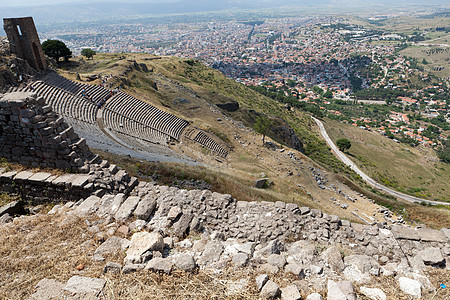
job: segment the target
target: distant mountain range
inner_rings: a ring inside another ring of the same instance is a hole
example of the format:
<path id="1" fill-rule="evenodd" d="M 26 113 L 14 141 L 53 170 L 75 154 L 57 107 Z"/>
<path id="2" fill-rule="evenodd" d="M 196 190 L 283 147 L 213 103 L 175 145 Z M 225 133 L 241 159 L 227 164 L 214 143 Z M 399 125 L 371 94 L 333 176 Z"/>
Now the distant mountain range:
<path id="1" fill-rule="evenodd" d="M 417 0 L 381 0 L 377 1 L 359 0 L 227 0 L 223 1 L 205 0 L 168 0 L 162 3 L 150 3 L 139 0 L 135 0 L 131 2 L 126 2 L 122 0 L 111 1 L 97 0 L 88 1 L 87 0 L 75 2 L 50 5 L 19 7 L 3 7 L 0 11 L 0 17 L 4 18 L 8 17 L 33 16 L 37 24 L 46 24 L 56 22 L 81 21 L 93 21 L 101 19 L 109 19 L 126 18 L 136 16 L 173 14 L 230 10 L 234 11 L 243 10 L 249 10 L 273 8 L 288 8 L 301 7 L 320 8 L 333 7 L 345 9 L 348 11 L 353 7 L 360 7 L 375 6 L 379 8 L 385 6 L 386 10 L 390 9 L 393 5 L 397 6 L 404 5 L 405 7 L 413 5 L 448 5 L 448 1 L 444 0 L 433 0 L 429 1 Z"/>

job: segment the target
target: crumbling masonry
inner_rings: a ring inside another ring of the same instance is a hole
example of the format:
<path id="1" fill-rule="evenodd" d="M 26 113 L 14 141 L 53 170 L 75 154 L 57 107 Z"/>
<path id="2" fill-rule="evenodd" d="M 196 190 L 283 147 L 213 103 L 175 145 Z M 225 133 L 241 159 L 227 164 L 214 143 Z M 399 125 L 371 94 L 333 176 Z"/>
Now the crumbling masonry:
<path id="1" fill-rule="evenodd" d="M 23 18 L 7 18 L 3 19 L 4 23 L 4 29 L 8 37 L 11 52 L 15 54 L 19 57 L 25 60 L 35 69 L 39 71 L 47 69 L 46 63 L 42 48 L 36 28 L 32 17 L 25 17 Z"/>

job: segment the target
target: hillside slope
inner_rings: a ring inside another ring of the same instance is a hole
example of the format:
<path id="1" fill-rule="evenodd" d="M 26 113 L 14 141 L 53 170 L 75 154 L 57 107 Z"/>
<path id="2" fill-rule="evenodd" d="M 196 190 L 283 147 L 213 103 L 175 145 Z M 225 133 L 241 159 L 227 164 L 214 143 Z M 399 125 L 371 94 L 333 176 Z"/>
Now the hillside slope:
<path id="1" fill-rule="evenodd" d="M 205 66 L 196 61 L 170 57 L 159 57 L 143 54 L 122 54 L 98 54 L 93 60 L 77 60 L 61 67 L 58 71 L 67 78 L 93 84 L 103 84 L 111 88 L 119 87 L 124 91 L 157 107 L 189 121 L 192 127 L 202 129 L 214 134 L 232 149 L 226 160 L 211 156 L 208 150 L 199 146 L 187 139 L 170 148 L 212 167 L 212 171 L 190 168 L 180 168 L 175 173 L 181 174 L 181 180 L 185 179 L 186 174 L 196 174 L 197 178 L 208 178 L 208 182 L 215 187 L 215 191 L 232 194 L 237 199 L 281 201 L 289 200 L 295 203 L 320 208 L 329 213 L 360 222 L 362 213 L 373 216 L 380 221 L 384 220 L 378 206 L 373 203 L 372 199 L 385 204 L 387 199 L 359 187 L 357 193 L 346 185 L 358 187 L 339 176 L 347 176 L 354 182 L 358 182 L 358 176 L 336 158 L 324 142 L 319 138 L 312 120 L 305 112 L 287 107 L 254 91 L 226 77 L 221 73 Z M 434 228 L 443 226 L 438 220 L 447 215 L 446 211 L 436 210 L 418 206 L 390 205 L 408 219 L 425 222 Z M 264 115 L 275 123 L 280 130 L 269 132 L 269 143 L 262 145 L 261 136 L 251 129 L 258 115 Z M 154 167 L 143 167 L 142 163 L 136 168 L 136 162 L 125 160 L 129 171 L 136 169 L 136 176 L 151 173 Z M 266 189 L 256 189 L 251 187 L 257 178 L 269 178 L 271 185 Z M 303 148 L 306 156 L 299 151 L 295 151 L 288 143 L 297 137 L 300 142 L 296 148 Z M 427 215 L 423 211 L 434 211 Z"/>
<path id="2" fill-rule="evenodd" d="M 352 146 L 349 151 L 349 157 L 363 170 L 380 183 L 402 192 L 415 196 L 432 200 L 443 201 L 450 201 L 449 195 L 448 184 L 450 181 L 450 167 L 449 165 L 439 161 L 432 150 L 421 146 L 416 148 L 406 145 L 397 143 L 375 132 L 369 132 L 348 124 L 344 124 L 331 120 L 326 120 L 326 128 L 331 138 L 335 141 L 340 138 L 347 138 L 352 142 Z"/>

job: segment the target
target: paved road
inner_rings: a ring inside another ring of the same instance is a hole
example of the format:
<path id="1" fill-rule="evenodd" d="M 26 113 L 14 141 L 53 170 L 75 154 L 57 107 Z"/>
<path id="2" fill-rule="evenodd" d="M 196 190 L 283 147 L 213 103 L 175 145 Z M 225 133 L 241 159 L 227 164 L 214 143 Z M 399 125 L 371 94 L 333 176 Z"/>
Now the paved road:
<path id="1" fill-rule="evenodd" d="M 359 169 L 357 165 L 347 157 L 344 153 L 340 151 L 330 138 L 327 133 L 324 127 L 322 122 L 316 118 L 312 117 L 316 123 L 319 127 L 321 135 L 326 141 L 338 158 L 347 165 L 358 174 L 370 185 L 380 190 L 409 202 L 415 203 L 419 203 L 424 202 L 435 205 L 450 205 L 450 202 L 443 202 L 435 201 L 419 198 L 409 195 L 398 192 L 380 184 Z"/>

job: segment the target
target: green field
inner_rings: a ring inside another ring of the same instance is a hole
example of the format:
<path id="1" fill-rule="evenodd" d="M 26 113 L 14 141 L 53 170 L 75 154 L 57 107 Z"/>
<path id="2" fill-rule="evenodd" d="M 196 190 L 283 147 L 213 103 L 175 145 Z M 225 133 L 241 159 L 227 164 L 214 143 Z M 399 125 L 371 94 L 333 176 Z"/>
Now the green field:
<path id="1" fill-rule="evenodd" d="M 379 182 L 396 190 L 416 196 L 432 200 L 446 201 L 450 201 L 450 165 L 438 161 L 432 149 L 421 147 L 414 148 L 406 145 L 397 143 L 387 138 L 376 132 L 370 132 L 348 124 L 344 124 L 331 120 L 327 119 L 325 123 L 326 130 L 334 142 L 340 138 L 346 138 L 350 140 L 352 144 L 348 156 L 365 172 Z"/>

